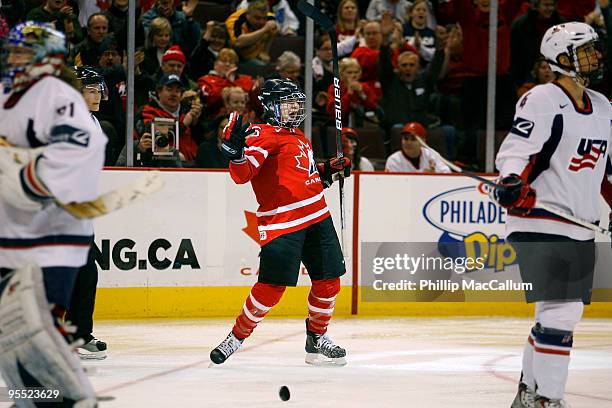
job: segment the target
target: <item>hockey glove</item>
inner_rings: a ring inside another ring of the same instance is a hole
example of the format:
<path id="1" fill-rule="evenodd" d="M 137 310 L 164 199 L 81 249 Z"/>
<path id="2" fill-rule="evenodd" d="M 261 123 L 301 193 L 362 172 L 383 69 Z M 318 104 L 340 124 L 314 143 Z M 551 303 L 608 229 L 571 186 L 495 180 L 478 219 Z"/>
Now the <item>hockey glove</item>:
<path id="1" fill-rule="evenodd" d="M 332 185 L 334 180 L 339 178 L 339 176 L 346 178 L 350 176 L 351 162 L 348 157 L 334 157 L 316 165 L 324 188 L 328 188 Z"/>
<path id="2" fill-rule="evenodd" d="M 244 156 L 245 139 L 256 130 L 252 129 L 249 129 L 250 124 L 248 122 L 243 124 L 242 121 L 242 116 L 236 112 L 230 114 L 228 125 L 227 123 L 223 131 L 223 140 L 221 148 L 222 154 L 230 160 L 241 160 Z"/>
<path id="3" fill-rule="evenodd" d="M 34 212 L 42 209 L 44 203 L 50 201 L 52 197 L 50 193 L 36 174 L 36 165 L 37 159 L 35 159 L 24 166 L 19 162 L 15 160 L 15 156 L 11 157 L 4 149 L 0 153 L 0 198 L 10 205 L 21 210 Z"/>
<path id="4" fill-rule="evenodd" d="M 500 188 L 496 188 L 492 193 L 495 200 L 503 207 L 522 214 L 528 214 L 535 205 L 536 199 L 536 192 L 516 174 L 512 174 L 501 179 L 499 183 Z"/>

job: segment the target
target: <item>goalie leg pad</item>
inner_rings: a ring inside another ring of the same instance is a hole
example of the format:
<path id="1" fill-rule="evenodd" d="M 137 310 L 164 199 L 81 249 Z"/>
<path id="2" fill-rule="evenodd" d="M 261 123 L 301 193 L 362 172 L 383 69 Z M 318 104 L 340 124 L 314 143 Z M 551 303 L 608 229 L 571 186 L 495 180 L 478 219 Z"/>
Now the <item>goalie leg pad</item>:
<path id="1" fill-rule="evenodd" d="M 9 387 L 20 389 L 27 387 L 44 387 L 50 390 L 59 390 L 66 406 L 71 406 L 70 402 L 79 407 L 96 407 L 96 399 L 94 391 L 77 358 L 71 351 L 65 340 L 55 327 L 45 293 L 41 268 L 33 265 L 29 265 L 13 272 L 0 283 L 0 369 Z M 22 400 L 16 403 L 22 407 L 35 406 Z"/>

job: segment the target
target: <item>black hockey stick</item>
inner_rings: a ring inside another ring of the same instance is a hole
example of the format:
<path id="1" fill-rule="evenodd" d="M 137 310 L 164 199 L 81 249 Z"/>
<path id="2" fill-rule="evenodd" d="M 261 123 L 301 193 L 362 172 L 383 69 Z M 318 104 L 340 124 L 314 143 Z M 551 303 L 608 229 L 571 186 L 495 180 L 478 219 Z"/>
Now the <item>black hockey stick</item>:
<path id="1" fill-rule="evenodd" d="M 575 224 L 610 237 L 612 237 L 612 230 L 606 229 L 582 219 L 574 216 L 562 210 L 544 203 L 536 202 L 536 207 L 542 209 L 565 219 Z M 493 181 L 487 179 L 469 171 L 463 169 L 445 158 L 425 143 L 423 139 L 418 136 L 415 136 L 418 142 L 424 147 L 437 153 L 441 160 L 452 170 L 458 173 L 464 174 L 466 176 L 479 181 L 495 189 L 503 189 L 506 188 Z"/>
<path id="2" fill-rule="evenodd" d="M 333 61 L 333 66 L 334 104 L 334 113 L 336 133 L 336 153 L 337 157 L 343 157 L 342 138 L 341 132 L 342 126 L 342 115 L 340 93 L 340 83 L 336 34 L 336 27 L 332 20 L 311 4 L 304 0 L 300 0 L 298 4 L 298 9 L 306 16 L 310 18 L 324 30 L 329 36 L 332 49 Z M 346 256 L 345 233 L 345 217 L 344 194 L 344 177 L 339 173 L 340 208 L 341 210 L 341 235 L 342 249 Z"/>

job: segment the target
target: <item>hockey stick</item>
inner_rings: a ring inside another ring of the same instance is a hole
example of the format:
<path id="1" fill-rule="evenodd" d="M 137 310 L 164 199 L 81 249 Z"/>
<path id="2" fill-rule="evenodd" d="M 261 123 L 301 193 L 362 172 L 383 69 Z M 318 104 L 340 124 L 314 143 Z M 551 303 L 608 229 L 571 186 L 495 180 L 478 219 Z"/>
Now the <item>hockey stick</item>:
<path id="1" fill-rule="evenodd" d="M 567 220 L 575 224 L 610 237 L 612 237 L 612 231 L 591 223 L 587 221 L 574 216 L 560 209 L 543 203 L 536 203 L 535 207 L 549 212 Z M 463 169 L 445 158 L 425 143 L 420 137 L 415 135 L 415 137 L 422 146 L 437 153 L 441 160 L 452 170 L 458 173 L 460 173 L 479 181 L 493 188 L 498 189 L 505 188 L 494 182 L 469 171 Z"/>
<path id="2" fill-rule="evenodd" d="M 342 137 L 341 133 L 342 125 L 342 115 L 340 93 L 340 82 L 336 34 L 336 30 L 334 22 L 319 10 L 305 0 L 300 0 L 298 4 L 298 9 L 306 16 L 310 18 L 322 28 L 329 36 L 332 49 L 333 61 L 334 109 L 334 113 L 336 133 L 336 155 L 340 158 L 344 156 L 342 145 Z M 342 250 L 345 255 L 347 250 L 345 238 L 346 219 L 344 200 L 345 202 L 344 189 L 344 177 L 340 174 L 339 183 L 340 200 L 341 238 Z"/>

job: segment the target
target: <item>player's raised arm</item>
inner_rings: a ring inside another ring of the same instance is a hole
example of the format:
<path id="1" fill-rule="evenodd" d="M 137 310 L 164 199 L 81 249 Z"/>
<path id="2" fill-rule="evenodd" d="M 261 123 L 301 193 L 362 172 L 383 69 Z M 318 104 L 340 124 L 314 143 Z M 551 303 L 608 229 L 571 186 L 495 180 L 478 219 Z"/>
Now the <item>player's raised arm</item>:
<path id="1" fill-rule="evenodd" d="M 265 145 L 262 138 L 257 138 L 259 134 L 257 127 L 243 121 L 243 116 L 235 112 L 230 114 L 229 121 L 223 131 L 223 140 L 221 150 L 223 154 L 230 160 L 230 175 L 237 184 L 243 184 L 249 182 L 258 172 L 269 153 L 265 146 L 256 146 L 259 145 Z M 255 140 L 248 143 L 251 146 L 247 146 L 247 138 L 252 135 Z"/>

